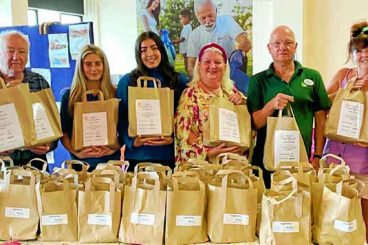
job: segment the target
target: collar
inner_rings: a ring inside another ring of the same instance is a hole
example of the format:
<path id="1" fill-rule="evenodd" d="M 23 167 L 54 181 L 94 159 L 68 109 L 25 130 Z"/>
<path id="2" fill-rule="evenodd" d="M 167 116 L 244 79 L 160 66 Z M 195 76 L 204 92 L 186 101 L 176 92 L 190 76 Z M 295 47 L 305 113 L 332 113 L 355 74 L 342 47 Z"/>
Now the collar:
<path id="1" fill-rule="evenodd" d="M 269 76 L 274 76 L 278 77 L 274 69 L 273 62 L 272 62 L 269 67 L 266 71 L 266 75 Z M 298 74 L 302 72 L 304 68 L 299 62 L 294 60 L 295 69 L 294 74 Z"/>

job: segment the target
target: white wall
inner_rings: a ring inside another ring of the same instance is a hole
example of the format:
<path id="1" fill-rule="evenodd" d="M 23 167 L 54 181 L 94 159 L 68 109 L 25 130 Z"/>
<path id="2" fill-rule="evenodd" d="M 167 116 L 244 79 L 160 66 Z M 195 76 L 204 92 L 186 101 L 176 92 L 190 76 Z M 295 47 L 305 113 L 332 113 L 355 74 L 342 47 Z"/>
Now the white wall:
<path id="1" fill-rule="evenodd" d="M 100 42 L 101 48 L 105 51 L 109 61 L 111 72 L 111 74 L 123 74 L 132 70 L 136 65 L 134 51 L 134 45 L 137 34 L 137 27 L 135 5 L 135 0 L 100 0 L 99 18 L 100 20 Z"/>
<path id="2" fill-rule="evenodd" d="M 253 73 L 255 74 L 265 69 L 267 69 L 272 61 L 267 49 L 267 43 L 268 43 L 270 34 L 275 27 L 281 25 L 286 25 L 292 28 L 295 34 L 298 45 L 296 60 L 302 61 L 303 59 L 303 0 L 254 0 L 253 3 Z"/>
<path id="3" fill-rule="evenodd" d="M 27 25 L 28 19 L 27 21 L 27 16 L 28 0 L 0 0 L 0 26 L 4 26 L 23 25 Z"/>
<path id="4" fill-rule="evenodd" d="M 316 69 L 320 71 L 326 84 L 341 67 L 346 66 L 345 62 L 347 58 L 347 45 L 349 41 L 349 34 L 351 25 L 356 22 L 362 20 L 368 20 L 368 0 L 305 0 L 305 22 L 304 20 L 305 41 L 304 49 L 305 57 L 304 61 L 305 65 Z"/>

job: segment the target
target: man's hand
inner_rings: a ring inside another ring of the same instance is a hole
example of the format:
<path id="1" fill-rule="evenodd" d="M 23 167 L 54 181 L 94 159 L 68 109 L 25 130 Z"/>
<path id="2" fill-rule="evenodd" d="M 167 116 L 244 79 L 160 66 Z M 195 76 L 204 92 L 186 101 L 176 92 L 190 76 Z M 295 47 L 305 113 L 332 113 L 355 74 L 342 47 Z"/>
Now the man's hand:
<path id="1" fill-rule="evenodd" d="M 292 96 L 281 93 L 278 93 L 272 100 L 267 103 L 275 110 L 281 110 L 285 108 L 289 102 L 294 102 L 294 97 Z"/>
<path id="2" fill-rule="evenodd" d="M 104 146 L 89 146 L 91 147 L 86 147 L 81 150 L 81 151 L 74 153 L 79 159 L 91 158 L 95 158 L 102 157 L 106 155 L 106 150 Z"/>

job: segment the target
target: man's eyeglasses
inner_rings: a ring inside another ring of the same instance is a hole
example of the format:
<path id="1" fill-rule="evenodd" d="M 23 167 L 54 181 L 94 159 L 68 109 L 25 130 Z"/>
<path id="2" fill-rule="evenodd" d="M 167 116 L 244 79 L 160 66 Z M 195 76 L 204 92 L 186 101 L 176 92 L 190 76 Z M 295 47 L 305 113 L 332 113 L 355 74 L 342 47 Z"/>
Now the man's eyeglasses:
<path id="1" fill-rule="evenodd" d="M 357 37 L 363 33 L 363 34 L 368 35 L 368 26 L 364 27 L 352 33 L 352 38 L 356 38 Z"/>
<path id="2" fill-rule="evenodd" d="M 276 48 L 282 47 L 280 46 L 283 45 L 288 48 L 293 47 L 291 46 L 295 45 L 295 42 L 291 41 L 284 41 L 286 42 L 278 41 L 274 41 L 276 42 L 271 42 L 271 45 Z"/>

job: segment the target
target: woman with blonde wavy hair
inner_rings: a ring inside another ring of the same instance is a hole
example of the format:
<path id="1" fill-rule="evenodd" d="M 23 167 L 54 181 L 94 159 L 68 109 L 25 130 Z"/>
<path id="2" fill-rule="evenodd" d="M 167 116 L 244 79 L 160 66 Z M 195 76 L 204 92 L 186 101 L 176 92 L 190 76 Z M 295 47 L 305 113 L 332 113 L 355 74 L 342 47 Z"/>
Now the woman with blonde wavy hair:
<path id="1" fill-rule="evenodd" d="M 74 106 L 76 102 L 82 101 L 82 95 L 88 90 L 98 89 L 102 91 L 105 100 L 117 97 L 116 96 L 116 90 L 111 81 L 109 65 L 105 54 L 99 47 L 92 45 L 87 45 L 81 50 L 76 62 L 76 66 L 71 88 L 64 90 L 62 95 L 60 112 L 63 135 L 61 141 L 64 146 L 70 153 L 72 159 L 82 160 L 90 164 L 92 170 L 99 163 L 106 162 L 109 160 L 117 160 L 120 158 L 119 151 L 115 151 L 105 146 L 93 146 L 87 147 L 80 151 L 77 151 L 73 149 L 71 142 L 73 127 Z M 88 95 L 86 100 L 91 101 L 98 99 L 97 95 Z"/>
<path id="2" fill-rule="evenodd" d="M 236 146 L 226 147 L 224 143 L 216 147 L 210 147 L 203 145 L 203 125 L 208 120 L 210 104 L 218 97 L 223 96 L 227 98 L 234 104 L 245 104 L 244 96 L 234 87 L 233 83 L 230 79 L 229 72 L 229 67 L 226 52 L 221 46 L 215 43 L 209 43 L 201 48 L 194 68 L 192 81 L 189 84 L 187 89 L 183 91 L 175 117 L 175 129 L 176 163 L 184 162 L 190 159 L 210 160 L 219 154 L 227 152 L 242 153 L 240 148 Z"/>

